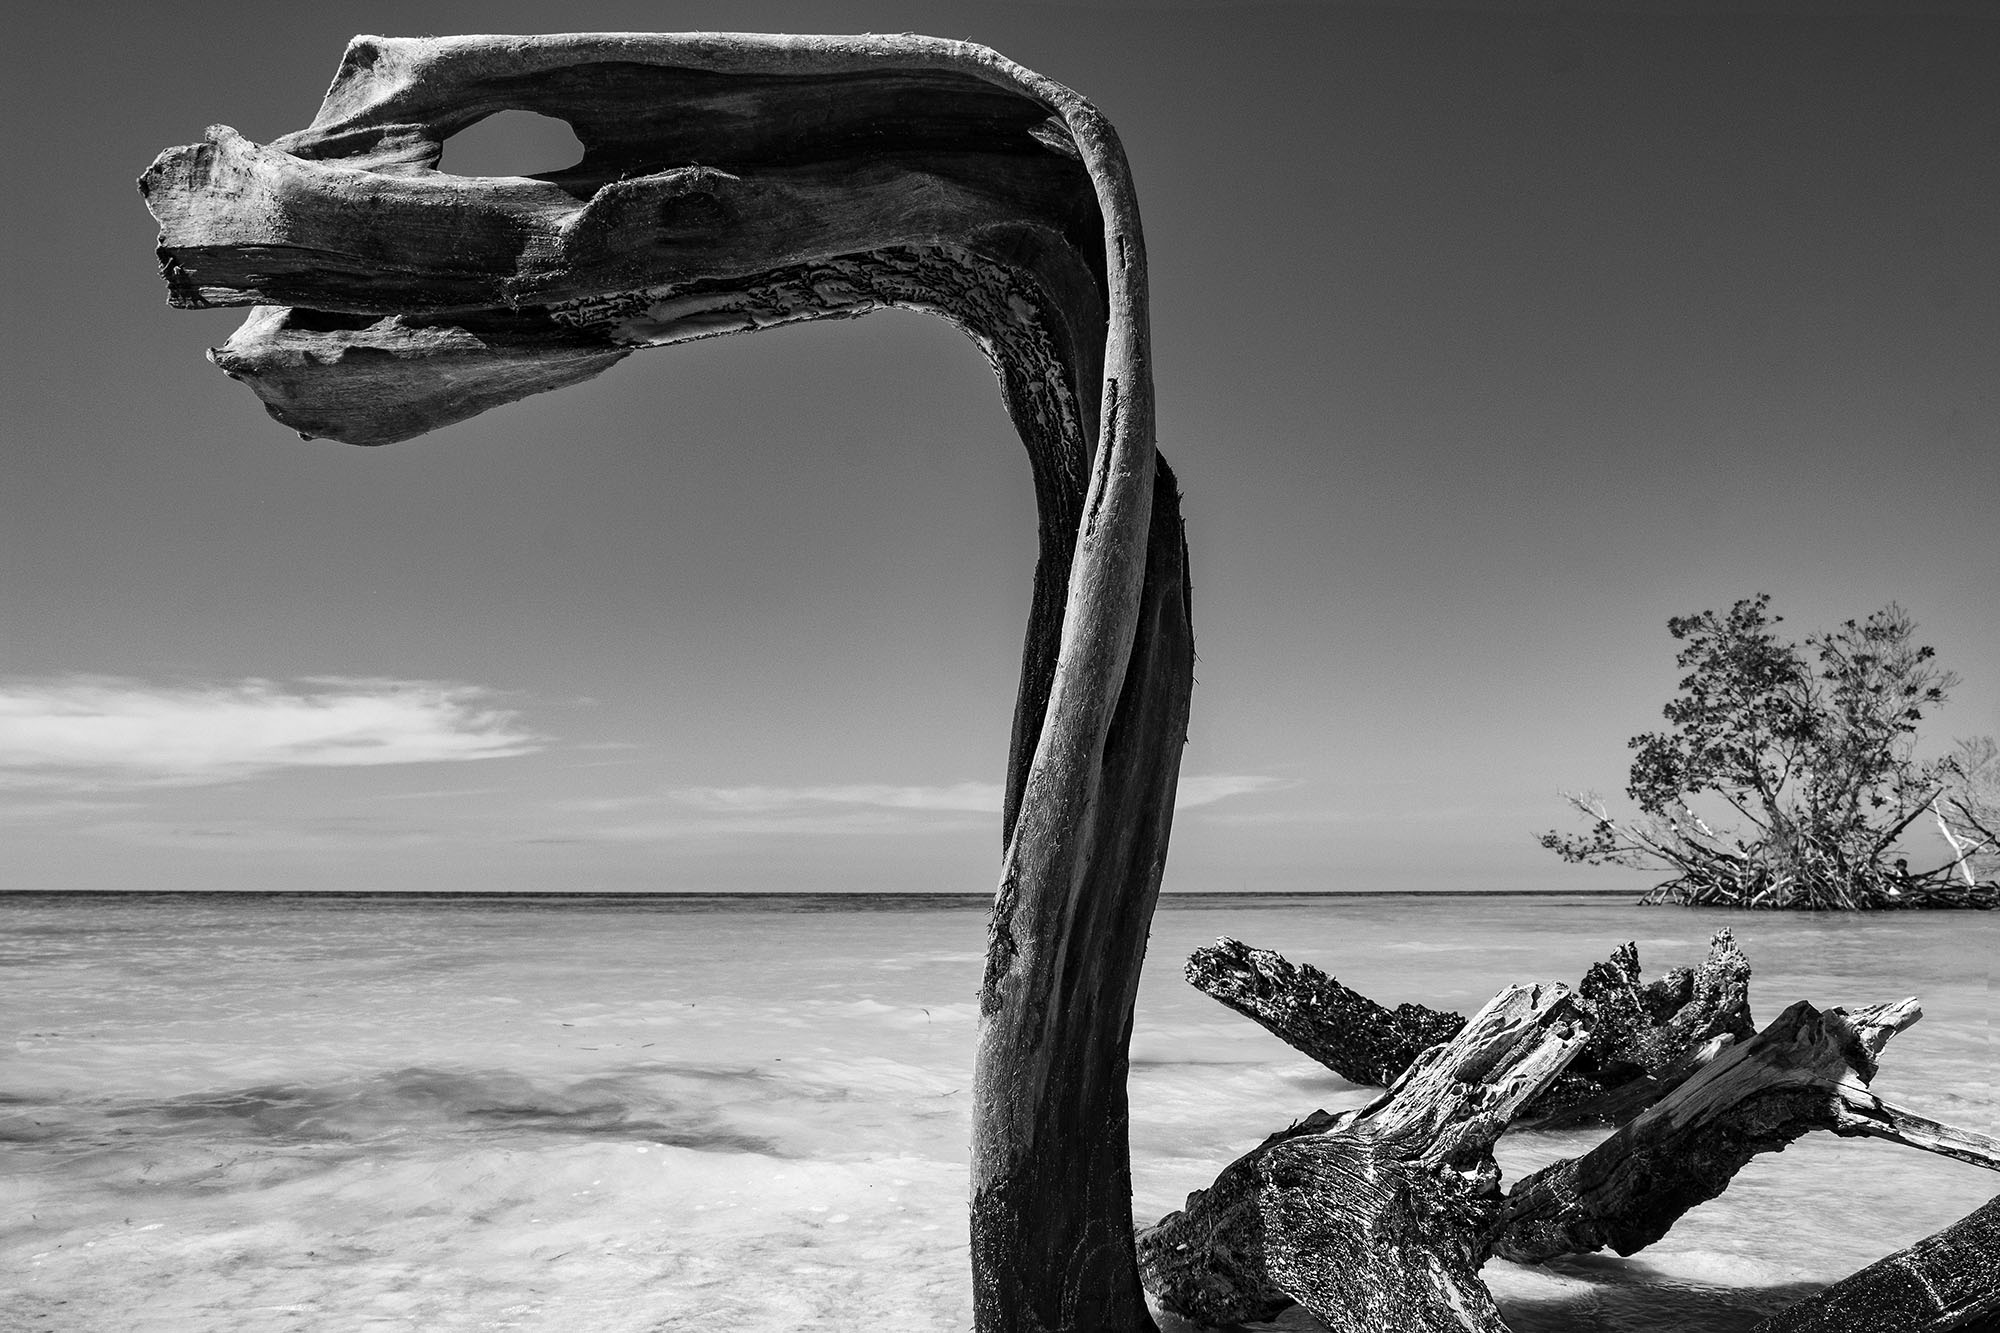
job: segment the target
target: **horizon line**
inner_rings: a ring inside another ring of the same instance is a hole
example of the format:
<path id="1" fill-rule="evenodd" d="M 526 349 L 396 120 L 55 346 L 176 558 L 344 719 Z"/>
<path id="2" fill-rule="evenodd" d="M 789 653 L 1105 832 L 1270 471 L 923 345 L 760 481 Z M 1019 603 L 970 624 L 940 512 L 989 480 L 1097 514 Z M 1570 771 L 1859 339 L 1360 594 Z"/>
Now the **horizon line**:
<path id="1" fill-rule="evenodd" d="M 559 890 L 241 889 L 122 889 L 82 888 L 76 889 L 0 888 L 0 899 L 47 898 L 161 899 L 166 898 L 231 898 L 436 901 L 489 900 L 513 901 L 541 899 L 588 901 L 757 900 L 800 899 L 827 900 L 898 900 L 987 904 L 995 898 L 992 892 L 903 890 Z M 1441 889 L 1211 890 L 1162 890 L 1159 900 L 1211 898 L 1470 897 L 1519 897 L 1620 896 L 1633 889 Z"/>

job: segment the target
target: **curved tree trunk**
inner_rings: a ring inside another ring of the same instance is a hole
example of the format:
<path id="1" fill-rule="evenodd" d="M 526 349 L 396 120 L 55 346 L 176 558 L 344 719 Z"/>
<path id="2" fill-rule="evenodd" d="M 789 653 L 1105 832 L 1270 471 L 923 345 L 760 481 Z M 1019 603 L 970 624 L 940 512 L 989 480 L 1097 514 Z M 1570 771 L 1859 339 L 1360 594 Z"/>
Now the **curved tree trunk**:
<path id="1" fill-rule="evenodd" d="M 1184 539 L 1172 477 L 1155 453 L 1144 247 L 1130 175 L 1111 125 L 1078 95 L 979 46 L 917 36 L 589 35 L 353 40 L 313 125 L 263 147 L 220 125 L 200 144 L 163 152 L 139 184 L 162 228 L 158 253 L 172 304 L 258 306 L 213 360 L 301 435 L 387 444 L 601 372 L 635 349 L 897 306 L 941 314 L 973 336 L 991 360 L 1034 471 L 1041 549 L 1007 771 L 1005 850 L 982 997 L 973 1154 L 973 1263 L 980 1330 L 1149 1329 L 1133 1259 L 1124 1085 L 1134 994 L 1166 850 L 1193 670 Z M 566 119 L 586 149 L 576 167 L 538 177 L 468 180 L 434 170 L 449 135 L 504 108 Z"/>
<path id="2" fill-rule="evenodd" d="M 1136 1267 L 1131 1209 L 1126 1085 L 1132 1013 L 1171 822 L 1180 749 L 1185 735 L 1192 667 L 1184 544 L 1173 477 L 1162 461 L 1156 469 L 1144 601 L 1124 684 L 1101 752 L 1094 757 L 1096 794 L 1088 811 L 1067 830 L 1032 822 L 1042 810 L 1031 798 L 1011 840 L 989 945 L 974 1096 L 972 1248 L 977 1313 L 981 1330 L 1150 1329 Z"/>

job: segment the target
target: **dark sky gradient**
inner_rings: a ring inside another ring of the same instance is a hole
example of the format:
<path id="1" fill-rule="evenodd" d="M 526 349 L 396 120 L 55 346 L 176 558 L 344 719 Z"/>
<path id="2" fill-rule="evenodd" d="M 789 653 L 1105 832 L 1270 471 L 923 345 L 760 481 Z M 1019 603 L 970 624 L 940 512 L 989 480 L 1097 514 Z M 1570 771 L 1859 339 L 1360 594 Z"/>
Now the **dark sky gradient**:
<path id="1" fill-rule="evenodd" d="M 2000 727 L 2000 12 L 1989 5 L 1365 5 L 574 4 L 340 4 L 33 7 L 15 21 L 5 222 L 15 265 L 5 325 L 7 484 L 0 488 L 0 635 L 17 728 L 96 696 L 186 730 L 218 699 L 242 704 L 235 756 L 104 759 L 62 732 L 0 772 L 8 888 L 986 889 L 995 875 L 1001 769 L 1034 548 L 1029 475 L 978 352 L 942 322 L 900 313 L 639 354 L 601 378 L 383 451 L 296 440 L 200 358 L 242 314 L 167 310 L 133 179 L 158 151 L 221 121 L 262 142 L 306 124 L 350 35 L 600 29 L 910 30 L 979 40 L 1095 99 L 1119 127 L 1137 176 L 1151 259 L 1162 447 L 1182 478 L 1193 551 L 1199 682 L 1169 889 L 1636 887 L 1643 879 L 1560 866 L 1530 835 L 1564 821 L 1557 788 L 1621 788 L 1629 735 L 1652 726 L 1676 676 L 1665 619 L 1765 590 L 1801 634 L 1899 599 L 1964 682 L 1928 730 L 1931 747 Z M 420 762 L 345 765 L 324 748 L 274 746 L 258 711 L 334 697 L 410 704 L 365 734 Z M 446 169 L 540 169 L 488 140 L 447 149 Z"/>

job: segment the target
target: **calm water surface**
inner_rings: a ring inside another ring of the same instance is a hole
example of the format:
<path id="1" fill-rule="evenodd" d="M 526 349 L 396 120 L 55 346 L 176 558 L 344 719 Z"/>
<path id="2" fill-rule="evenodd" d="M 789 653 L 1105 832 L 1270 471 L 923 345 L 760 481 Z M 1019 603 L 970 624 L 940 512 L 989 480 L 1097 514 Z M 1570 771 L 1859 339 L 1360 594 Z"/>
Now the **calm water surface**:
<path id="1" fill-rule="evenodd" d="M 0 898 L 1 1016 L 13 1039 L 0 1090 L 0 1327 L 29 1330 L 951 1330 L 970 1326 L 964 1215 L 969 1088 L 985 911 L 970 904 L 808 899 L 526 903 L 274 898 L 76 899 Z M 1829 1006 L 1920 995 L 1927 1017 L 1890 1046 L 1875 1086 L 1884 1096 L 1964 1127 L 2000 1134 L 1993 978 L 2000 914 L 1865 918 L 1709 914 L 1580 898 L 1248 898 L 1167 901 L 1156 919 L 1132 1056 L 1135 1212 L 1151 1221 L 1266 1134 L 1316 1107 L 1338 1108 L 1367 1098 L 1180 982 L 1181 958 L 1224 933 L 1313 962 L 1383 1002 L 1416 1000 L 1469 1012 L 1507 982 L 1576 978 L 1620 941 L 1636 939 L 1648 974 L 1698 959 L 1716 926 L 1732 927 L 1756 970 L 1751 997 L 1760 1023 L 1798 997 Z M 2000 1176 L 1895 1147 L 1816 1135 L 1753 1165 L 1648 1252 L 1525 1269 L 1497 1261 L 1485 1271 L 1517 1333 L 1727 1333 L 1957 1218 L 2000 1191 Z M 1502 1141 L 1508 1176 L 1590 1146 L 1595 1134 L 1524 1134 Z"/>

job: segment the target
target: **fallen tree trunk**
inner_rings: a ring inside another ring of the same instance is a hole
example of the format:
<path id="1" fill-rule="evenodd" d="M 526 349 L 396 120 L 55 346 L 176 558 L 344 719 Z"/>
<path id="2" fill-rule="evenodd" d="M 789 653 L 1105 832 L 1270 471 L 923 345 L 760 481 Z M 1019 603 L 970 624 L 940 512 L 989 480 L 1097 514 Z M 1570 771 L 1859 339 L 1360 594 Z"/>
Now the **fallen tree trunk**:
<path id="1" fill-rule="evenodd" d="M 1422 1055 L 1387 1092 L 1364 1108 L 1339 1115 L 1317 1112 L 1226 1167 L 1211 1187 L 1191 1194 L 1184 1207 L 1139 1235 L 1141 1278 L 1166 1309 L 1199 1322 L 1217 1326 L 1271 1318 L 1294 1302 L 1304 1306 L 1337 1333 L 1504 1333 L 1505 1326 L 1477 1274 L 1502 1215 L 1492 1144 L 1524 1105 L 1559 1074 L 1585 1042 L 1571 992 L 1558 984 L 1504 990 L 1444 1044 Z"/>
<path id="2" fill-rule="evenodd" d="M 2000 1196 L 1958 1222 L 1792 1306 L 1757 1325 L 1751 1333 L 1994 1333 L 2000 1329 Z"/>
<path id="3" fill-rule="evenodd" d="M 2000 1170 L 2000 1142 L 1932 1122 L 1883 1103 L 1866 1089 L 1886 1041 L 1922 1016 L 1914 999 L 1848 1013 L 1797 1002 L 1748 1042 L 1728 1050 L 1590 1152 L 1552 1165 L 1523 1179 L 1509 1194 L 1505 1225 L 1494 1250 L 1505 1258 L 1530 1263 L 1609 1247 L 1628 1256 L 1659 1240 L 1687 1210 L 1722 1193 L 1742 1166 L 1761 1153 L 1779 1151 L 1811 1130 L 1882 1137 Z"/>
<path id="4" fill-rule="evenodd" d="M 1676 968 L 1651 983 L 1642 983 L 1636 945 L 1627 942 L 1587 972 L 1573 999 L 1591 1036 L 1569 1069 L 1521 1114 L 1546 1127 L 1621 1120 L 1648 1106 L 1730 1042 L 1747 1039 L 1754 1031 L 1748 1007 L 1749 965 L 1725 929 L 1712 938 L 1709 954 L 1699 968 Z M 1466 1022 L 1461 1015 L 1406 1002 L 1390 1010 L 1308 964 L 1296 966 L 1277 953 L 1225 938 L 1191 953 L 1184 972 L 1190 983 L 1352 1083 L 1388 1086 L 1422 1051 L 1455 1035 Z"/>

